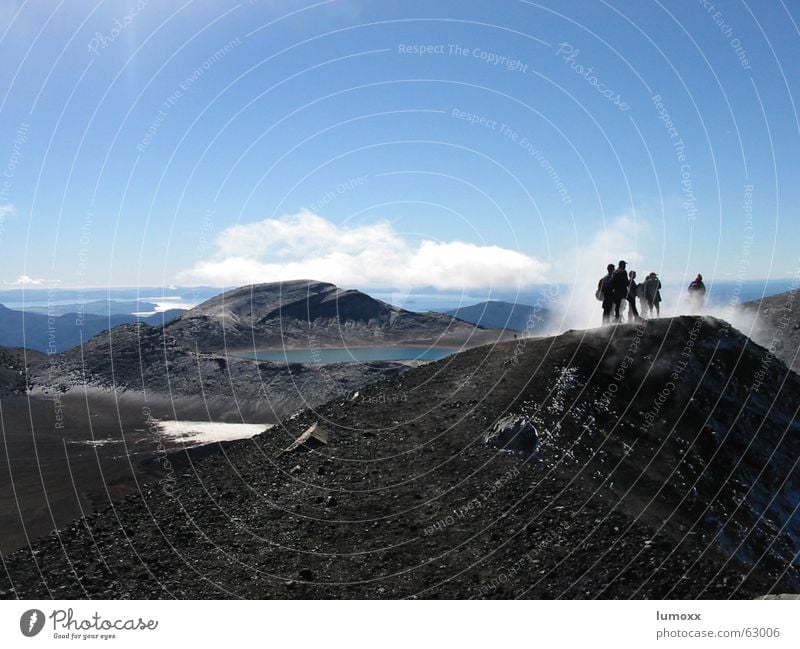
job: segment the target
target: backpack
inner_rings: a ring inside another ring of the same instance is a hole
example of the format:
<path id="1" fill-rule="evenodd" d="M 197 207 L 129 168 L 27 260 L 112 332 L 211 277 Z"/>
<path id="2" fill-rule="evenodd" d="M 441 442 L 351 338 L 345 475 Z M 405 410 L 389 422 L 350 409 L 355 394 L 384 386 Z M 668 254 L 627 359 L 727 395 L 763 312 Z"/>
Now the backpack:
<path id="1" fill-rule="evenodd" d="M 705 284 L 701 281 L 693 280 L 688 287 L 688 291 L 691 292 L 699 291 L 705 293 Z"/>
<path id="2" fill-rule="evenodd" d="M 605 275 L 599 281 L 597 290 L 595 294 L 596 299 L 602 302 L 605 298 L 605 293 L 610 287 L 611 276 Z"/>

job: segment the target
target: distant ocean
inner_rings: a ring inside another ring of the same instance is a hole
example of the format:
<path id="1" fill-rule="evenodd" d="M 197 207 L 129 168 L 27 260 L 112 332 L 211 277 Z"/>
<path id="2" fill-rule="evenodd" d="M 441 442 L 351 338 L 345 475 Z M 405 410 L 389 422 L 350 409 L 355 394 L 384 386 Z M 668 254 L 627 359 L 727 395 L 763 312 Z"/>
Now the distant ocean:
<path id="1" fill-rule="evenodd" d="M 706 282 L 707 290 L 707 304 L 712 305 L 726 305 L 747 302 L 782 293 L 798 287 L 796 282 L 790 278 L 783 279 L 738 282 L 729 280 L 721 280 Z M 675 284 L 665 283 L 665 290 L 685 290 L 686 286 L 676 286 Z"/>
<path id="2" fill-rule="evenodd" d="M 543 296 L 547 294 L 567 295 L 569 290 L 568 285 L 540 285 L 527 288 L 523 291 L 515 292 L 493 290 L 484 292 L 480 291 L 471 291 L 467 293 L 452 293 L 427 290 L 407 293 L 383 289 L 376 291 L 364 291 L 376 298 L 402 308 L 413 311 L 444 311 L 472 305 L 491 300 L 531 305 L 543 302 Z M 785 279 L 748 281 L 740 282 L 728 280 L 707 281 L 707 302 L 711 305 L 728 305 L 734 301 L 747 302 L 791 290 L 794 282 L 790 277 Z M 663 293 L 677 294 L 687 287 L 663 279 Z M 586 299 L 595 299 L 593 295 Z"/>

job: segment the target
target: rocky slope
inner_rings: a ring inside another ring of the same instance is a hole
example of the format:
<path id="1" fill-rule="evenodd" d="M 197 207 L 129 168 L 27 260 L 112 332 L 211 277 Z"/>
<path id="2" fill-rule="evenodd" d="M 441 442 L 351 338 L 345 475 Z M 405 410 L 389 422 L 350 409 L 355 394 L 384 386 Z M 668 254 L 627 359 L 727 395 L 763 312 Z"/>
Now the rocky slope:
<path id="1" fill-rule="evenodd" d="M 6 397 L 19 394 L 25 394 L 30 385 L 31 364 L 35 364 L 39 369 L 45 364 L 46 356 L 40 352 L 18 348 L 0 346 L 0 397 Z"/>
<path id="2" fill-rule="evenodd" d="M 367 344 L 390 345 L 398 343 L 472 345 L 512 335 L 506 332 L 478 327 L 441 314 L 419 314 L 398 309 L 359 292 L 342 290 L 331 284 L 306 280 L 243 287 L 214 297 L 176 319 L 155 328 L 142 323 L 119 325 L 64 353 L 31 363 L 28 378 L 35 394 L 62 393 L 87 387 L 109 390 L 147 392 L 162 397 L 203 399 L 213 415 L 241 403 L 241 410 L 258 410 L 272 422 L 300 408 L 317 405 L 359 386 L 405 370 L 414 363 L 394 362 L 349 363 L 322 365 L 257 362 L 226 353 L 231 350 L 270 347 L 318 347 Z"/>
<path id="3" fill-rule="evenodd" d="M 215 418 L 226 412 L 259 412 L 262 420 L 274 421 L 298 409 L 321 403 L 361 385 L 407 369 L 407 363 L 387 362 L 315 365 L 257 362 L 223 354 L 199 352 L 182 345 L 164 329 L 133 324 L 117 327 L 88 341 L 84 346 L 50 358 L 46 365 L 34 365 L 32 369 L 33 394 L 64 392 L 89 386 L 120 393 L 134 391 L 165 398 L 202 400 Z"/>
<path id="4" fill-rule="evenodd" d="M 752 329 L 752 338 L 771 352 L 795 371 L 800 371 L 800 306 L 800 297 L 795 289 L 780 294 L 763 298 L 742 304 L 741 308 L 745 315 L 752 319 L 748 324 L 747 330 Z"/>
<path id="5" fill-rule="evenodd" d="M 351 345 L 374 341 L 392 345 L 395 341 L 434 342 L 439 339 L 462 345 L 506 334 L 478 328 L 439 314 L 414 314 L 397 309 L 362 294 L 314 281 L 247 287 L 213 298 L 182 319 L 152 327 L 142 323 L 118 325 L 62 353 L 47 355 L 27 350 L 0 348 L 0 392 L 4 435 L 0 447 L 8 468 L 0 470 L 0 550 L 16 549 L 83 513 L 89 513 L 139 489 L 140 484 L 163 478 L 165 452 L 171 465 L 184 464 L 199 453 L 193 450 L 188 458 L 177 443 L 163 442 L 149 433 L 145 412 L 160 420 L 268 424 L 414 366 L 416 362 L 383 362 L 324 364 L 292 364 L 254 361 L 226 354 L 229 347 L 253 347 L 256 341 L 299 346 Z M 57 325 L 53 334 L 59 345 L 64 342 L 64 329 Z M 24 314 L 28 323 L 48 316 Z"/>
<path id="6" fill-rule="evenodd" d="M 174 494 L 147 487 L 112 510 L 80 521 L 29 550 L 4 558 L 7 575 L 0 588 L 5 597 L 331 597 L 738 598 L 800 590 L 796 558 L 800 542 L 800 475 L 798 471 L 800 378 L 777 360 L 763 373 L 765 350 L 715 318 L 680 317 L 477 348 L 376 383 L 290 419 L 257 438 L 228 446 L 222 454 L 204 459 L 179 476 Z M 486 443 L 499 421 L 511 415 L 535 427 L 513 453 Z M 328 443 L 306 452 L 280 453 L 314 421 L 328 431 Z"/>

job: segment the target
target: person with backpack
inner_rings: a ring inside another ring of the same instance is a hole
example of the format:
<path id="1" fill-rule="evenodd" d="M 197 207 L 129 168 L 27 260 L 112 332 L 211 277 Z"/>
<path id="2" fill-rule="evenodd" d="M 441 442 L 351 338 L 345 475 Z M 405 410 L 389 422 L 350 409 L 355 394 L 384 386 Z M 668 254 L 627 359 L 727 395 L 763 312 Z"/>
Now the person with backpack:
<path id="1" fill-rule="evenodd" d="M 689 284 L 688 289 L 689 299 L 690 303 L 694 309 L 699 311 L 704 307 L 706 288 L 704 285 L 702 275 L 698 273 L 695 279 Z"/>
<path id="2" fill-rule="evenodd" d="M 615 269 L 614 264 L 608 264 L 607 269 L 607 274 L 600 279 L 598 283 L 598 287 L 596 293 L 596 298 L 602 302 L 602 322 L 604 325 L 610 322 L 611 311 L 613 306 L 613 293 L 611 283 Z"/>
<path id="3" fill-rule="evenodd" d="M 626 268 L 626 261 L 620 260 L 611 280 L 613 295 L 614 322 L 621 323 L 622 319 L 621 309 L 623 301 L 627 299 L 629 283 L 628 274 Z"/>
<path id="4" fill-rule="evenodd" d="M 660 309 L 661 297 L 660 290 L 662 287 L 660 280 L 655 272 L 651 272 L 646 278 L 644 282 L 644 296 L 648 311 L 648 317 L 652 317 L 654 308 L 656 312 L 656 317 L 660 317 Z"/>
<path id="5" fill-rule="evenodd" d="M 636 271 L 629 271 L 629 281 L 627 295 L 627 300 L 629 307 L 629 311 L 628 322 L 637 322 L 641 320 L 636 304 L 636 300 L 638 295 L 638 289 L 639 285 L 636 281 Z"/>

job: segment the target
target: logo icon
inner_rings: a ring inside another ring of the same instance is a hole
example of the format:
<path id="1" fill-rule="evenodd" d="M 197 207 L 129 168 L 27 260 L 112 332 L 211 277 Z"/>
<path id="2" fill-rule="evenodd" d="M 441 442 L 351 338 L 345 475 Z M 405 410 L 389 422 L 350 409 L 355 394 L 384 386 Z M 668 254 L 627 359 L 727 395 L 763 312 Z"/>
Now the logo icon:
<path id="1" fill-rule="evenodd" d="M 20 619 L 20 629 L 23 635 L 27 637 L 32 637 L 37 635 L 42 629 L 45 623 L 45 615 L 41 610 L 35 609 L 31 609 L 24 612 Z"/>

